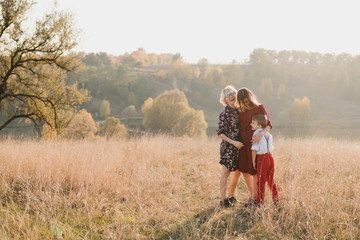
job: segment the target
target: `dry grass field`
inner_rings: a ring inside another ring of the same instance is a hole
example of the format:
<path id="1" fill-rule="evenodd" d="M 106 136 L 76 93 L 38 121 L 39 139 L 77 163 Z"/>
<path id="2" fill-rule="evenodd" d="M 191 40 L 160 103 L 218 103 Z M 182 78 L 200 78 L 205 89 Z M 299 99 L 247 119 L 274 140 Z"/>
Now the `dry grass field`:
<path id="1" fill-rule="evenodd" d="M 269 191 L 266 198 L 267 202 L 263 207 L 255 209 L 246 209 L 238 205 L 231 209 L 218 209 L 219 197 L 218 187 L 220 170 L 218 149 L 220 141 L 218 138 L 196 139 L 157 136 L 125 140 L 64 141 L 45 141 L 4 139 L 0 140 L 0 239 L 325 239 L 360 239 L 360 142 L 317 138 L 299 139 L 275 138 L 275 149 L 273 153 L 276 163 L 275 179 L 278 185 L 281 202 L 275 206 L 271 205 Z M 243 178 L 241 177 L 235 196 L 244 202 L 248 198 Z"/>

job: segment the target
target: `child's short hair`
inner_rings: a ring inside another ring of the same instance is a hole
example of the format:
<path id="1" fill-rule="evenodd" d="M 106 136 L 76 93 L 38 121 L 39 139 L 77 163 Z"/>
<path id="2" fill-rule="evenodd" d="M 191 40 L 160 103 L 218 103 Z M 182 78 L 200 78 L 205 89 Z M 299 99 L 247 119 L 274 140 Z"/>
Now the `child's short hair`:
<path id="1" fill-rule="evenodd" d="M 264 128 L 268 125 L 268 119 L 266 115 L 264 114 L 257 114 L 252 116 L 252 120 L 256 121 L 256 122 Z"/>

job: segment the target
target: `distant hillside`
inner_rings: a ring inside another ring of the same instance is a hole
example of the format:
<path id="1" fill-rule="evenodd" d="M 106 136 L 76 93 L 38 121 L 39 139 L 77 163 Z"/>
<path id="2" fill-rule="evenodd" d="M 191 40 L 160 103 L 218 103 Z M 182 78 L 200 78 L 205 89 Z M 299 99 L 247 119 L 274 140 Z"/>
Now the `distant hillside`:
<path id="1" fill-rule="evenodd" d="M 180 54 L 162 54 L 146 53 L 142 48 L 132 53 L 119 56 L 112 56 L 105 53 L 90 53 L 82 57 L 83 65 L 77 73 L 68 73 L 68 81 L 88 90 L 91 96 L 91 100 L 77 107 L 80 109 L 85 108 L 98 121 L 104 121 L 99 115 L 100 104 L 105 100 L 109 101 L 111 109 L 111 116 L 124 120 L 123 110 L 130 106 L 134 106 L 136 110 L 137 125 L 142 117 L 141 108 L 145 100 L 149 98 L 155 98 L 166 90 L 177 88 L 184 92 L 191 107 L 203 111 L 209 126 L 207 133 L 213 135 L 217 126 L 218 116 L 224 107 L 219 103 L 220 90 L 227 85 L 232 85 L 236 88 L 246 87 L 252 90 L 266 107 L 274 127 L 271 133 L 292 136 L 315 135 L 348 138 L 360 138 L 360 56 L 324 54 L 300 51 L 276 51 L 261 49 L 256 49 L 249 55 L 249 62 L 224 64 L 210 64 L 206 59 L 202 59 L 196 64 L 191 64 L 184 62 Z M 304 100 L 311 111 L 302 115 L 295 105 Z M 7 132 L 12 131 L 10 127 L 24 127 L 24 123 L 16 124 L 8 127 Z M 135 123 L 126 125 L 133 127 Z M 31 131 L 31 125 L 26 127 Z M 139 124 L 138 128 L 143 127 Z"/>
<path id="2" fill-rule="evenodd" d="M 258 97 L 261 103 L 265 105 L 274 127 L 273 132 L 294 136 L 295 134 L 308 135 L 314 134 L 335 137 L 342 137 L 360 138 L 360 102 L 358 101 L 343 99 L 337 94 L 326 89 L 326 87 L 320 88 L 310 87 L 306 84 L 300 81 L 294 81 L 288 87 L 288 96 L 286 100 L 278 100 L 275 92 L 273 97 L 269 98 L 260 96 L 259 90 L 261 82 L 260 80 L 250 80 L 244 79 L 242 84 L 234 85 L 237 90 L 242 87 L 246 87 L 253 91 Z M 206 91 L 206 104 L 199 103 L 190 89 L 179 89 L 184 91 L 188 99 L 190 106 L 196 109 L 203 110 L 209 125 L 208 134 L 210 135 L 215 134 L 215 130 L 217 126 L 219 112 L 220 113 L 224 107 L 219 103 L 220 92 L 223 86 L 217 86 Z M 281 113 L 289 110 L 295 98 L 302 98 L 306 96 L 311 100 L 312 114 L 310 121 L 306 123 L 306 127 L 300 127 L 289 119 L 284 119 L 289 121 L 284 125 Z M 155 96 L 166 90 L 173 89 L 173 82 L 170 81 L 165 83 L 155 79 L 151 80 L 151 85 L 156 86 L 153 96 Z M 166 70 L 166 65 L 157 66 L 143 67 L 143 71 L 153 70 L 155 72 L 162 70 Z"/>

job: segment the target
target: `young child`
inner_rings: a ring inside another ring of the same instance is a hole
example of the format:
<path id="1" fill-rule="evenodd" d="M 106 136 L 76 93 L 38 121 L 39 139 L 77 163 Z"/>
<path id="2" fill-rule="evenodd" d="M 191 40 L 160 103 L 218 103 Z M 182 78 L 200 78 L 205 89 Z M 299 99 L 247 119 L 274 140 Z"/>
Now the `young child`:
<path id="1" fill-rule="evenodd" d="M 272 192 L 272 198 L 274 202 L 278 202 L 279 200 L 278 192 L 277 187 L 274 181 L 274 160 L 271 151 L 274 149 L 272 144 L 273 142 L 273 138 L 271 134 L 267 132 L 260 140 L 258 144 L 253 144 L 251 148 L 252 152 L 252 160 L 254 168 L 257 170 L 257 174 L 255 175 L 257 183 L 256 186 L 257 190 L 256 199 L 256 204 L 263 204 L 265 197 L 265 185 L 267 181 L 269 187 Z M 267 125 L 268 120 L 265 114 L 257 114 L 252 116 L 251 128 L 255 131 L 254 135 L 262 131 Z"/>
<path id="2" fill-rule="evenodd" d="M 220 99 L 220 103 L 224 105 L 225 109 L 221 112 L 219 116 L 219 120 L 217 132 L 218 136 L 222 139 L 220 146 L 220 163 L 222 167 L 221 171 L 220 184 L 220 193 L 221 199 L 220 206 L 227 208 L 232 206 L 237 201 L 234 194 L 238 180 L 240 175 L 238 158 L 239 150 L 243 145 L 239 140 L 240 135 L 239 115 L 239 111 L 236 105 L 236 89 L 231 86 L 226 86 L 221 92 Z M 231 172 L 233 173 L 230 182 L 228 197 L 226 197 L 227 180 Z"/>

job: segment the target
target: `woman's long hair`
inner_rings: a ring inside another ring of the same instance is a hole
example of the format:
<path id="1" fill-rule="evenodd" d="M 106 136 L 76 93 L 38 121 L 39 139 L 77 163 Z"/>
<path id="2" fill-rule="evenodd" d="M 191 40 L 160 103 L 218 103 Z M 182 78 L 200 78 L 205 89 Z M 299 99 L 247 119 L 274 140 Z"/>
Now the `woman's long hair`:
<path id="1" fill-rule="evenodd" d="M 259 103 L 256 97 L 249 89 L 244 87 L 244 88 L 239 89 L 237 93 L 237 100 L 239 107 L 240 112 L 244 112 L 244 111 L 252 109 L 261 105 L 261 103 Z M 245 104 L 245 99 L 249 100 L 247 101 L 249 102 Z"/>

